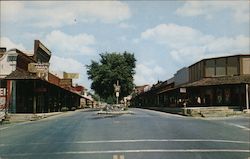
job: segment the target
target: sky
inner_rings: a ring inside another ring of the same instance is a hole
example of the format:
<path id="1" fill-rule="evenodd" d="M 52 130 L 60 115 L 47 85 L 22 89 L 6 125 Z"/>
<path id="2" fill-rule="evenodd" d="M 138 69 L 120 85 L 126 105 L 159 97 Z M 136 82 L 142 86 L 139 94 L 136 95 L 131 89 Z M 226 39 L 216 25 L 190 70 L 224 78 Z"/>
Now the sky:
<path id="1" fill-rule="evenodd" d="M 90 64 L 92 60 L 99 61 L 99 54 L 107 52 L 118 52 L 122 53 L 126 51 L 134 54 L 137 60 L 134 79 L 135 85 L 154 84 L 159 80 L 164 81 L 172 77 L 180 68 L 187 67 L 200 60 L 206 58 L 239 54 L 250 54 L 250 35 L 249 12 L 250 1 L 197 1 L 170 1 L 72 1 L 68 2 L 64 1 L 0 1 L 1 9 L 0 46 L 9 49 L 14 48 L 31 51 L 33 48 L 35 39 L 39 40 L 53 53 L 50 62 L 50 70 L 59 72 L 63 71 L 81 74 L 80 78 L 73 81 L 90 89 L 91 82 L 88 78 L 86 72 L 86 65 Z"/>

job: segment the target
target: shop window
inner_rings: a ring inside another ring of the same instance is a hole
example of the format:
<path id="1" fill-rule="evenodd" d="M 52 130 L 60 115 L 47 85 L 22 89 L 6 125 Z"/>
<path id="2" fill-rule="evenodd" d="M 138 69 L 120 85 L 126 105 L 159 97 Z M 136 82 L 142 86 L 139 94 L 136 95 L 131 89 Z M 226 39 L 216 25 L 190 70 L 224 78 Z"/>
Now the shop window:
<path id="1" fill-rule="evenodd" d="M 230 89 L 225 89 L 224 92 L 225 101 L 226 103 L 230 103 L 231 102 L 230 98 L 231 94 Z"/>
<path id="2" fill-rule="evenodd" d="M 216 96 L 216 101 L 218 104 L 222 104 L 223 100 L 222 94 L 222 90 L 221 89 L 217 89 L 216 93 L 217 97 Z"/>

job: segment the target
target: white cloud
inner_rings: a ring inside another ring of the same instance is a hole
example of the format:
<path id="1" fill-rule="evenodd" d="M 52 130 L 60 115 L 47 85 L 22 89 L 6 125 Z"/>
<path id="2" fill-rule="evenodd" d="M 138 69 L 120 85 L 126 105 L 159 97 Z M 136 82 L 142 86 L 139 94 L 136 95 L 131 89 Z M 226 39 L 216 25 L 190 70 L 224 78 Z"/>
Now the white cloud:
<path id="1" fill-rule="evenodd" d="M 155 83 L 155 81 L 159 80 L 158 78 L 162 77 L 165 73 L 164 69 L 158 65 L 154 63 L 149 63 L 145 64 L 143 63 L 138 63 L 136 67 L 136 73 L 134 77 L 135 83 L 136 85 L 151 84 Z"/>
<path id="2" fill-rule="evenodd" d="M 21 50 L 26 50 L 24 46 L 22 45 L 24 44 L 18 43 L 18 44 L 13 41 L 7 37 L 1 37 L 0 40 L 0 46 L 2 47 L 6 47 L 7 49 L 7 50 L 15 48 Z"/>
<path id="3" fill-rule="evenodd" d="M 106 23 L 113 23 L 120 22 L 129 18 L 130 18 L 131 14 L 130 10 L 127 4 L 123 2 L 115 1 L 70 1 L 72 2 L 66 1 L 56 1 L 52 2 L 44 1 L 27 1 L 29 2 L 21 1 L 2 1 L 1 4 L 1 12 L 2 16 L 1 21 L 7 22 L 6 21 L 18 23 L 29 24 L 38 27 L 60 27 L 66 25 L 72 25 L 77 23 L 86 22 L 100 21 Z"/>
<path id="4" fill-rule="evenodd" d="M 48 47 L 49 48 L 57 53 L 65 56 L 66 55 L 70 56 L 73 55 L 92 55 L 95 51 L 94 49 L 90 47 L 91 45 L 95 44 L 95 37 L 92 35 L 82 33 L 82 34 L 73 35 L 69 35 L 63 32 L 58 30 L 54 30 L 45 37 L 45 42 Z"/>
<path id="5" fill-rule="evenodd" d="M 180 26 L 175 24 L 161 24 L 151 29 L 149 29 L 142 33 L 141 36 L 142 39 L 150 39 L 154 40 L 159 43 L 163 44 L 167 44 L 171 46 L 173 48 L 177 48 L 189 46 L 195 44 L 193 43 L 202 42 L 207 42 L 205 41 L 211 37 L 203 37 L 201 32 L 192 28 L 184 26 Z"/>
<path id="6" fill-rule="evenodd" d="M 75 73 L 79 73 L 79 79 L 73 79 L 74 83 L 76 83 L 89 87 L 89 82 L 86 77 L 86 69 L 83 64 L 82 64 L 76 60 L 75 60 L 71 58 L 64 58 L 52 55 L 51 59 L 50 60 L 50 71 L 55 72 L 62 72 Z"/>
<path id="7" fill-rule="evenodd" d="M 217 37 L 210 35 L 203 34 L 202 32 L 186 26 L 181 26 L 174 24 L 161 24 L 151 29 L 146 30 L 146 31 L 141 33 L 141 40 L 151 40 L 155 42 L 165 46 L 169 51 L 170 49 L 170 54 L 172 58 L 180 62 L 184 62 L 185 64 L 189 64 L 196 61 L 201 59 L 201 58 L 213 56 L 217 54 L 220 55 L 227 55 L 236 54 L 249 53 L 250 42 L 250 38 L 243 35 L 241 35 L 234 37 Z"/>
<path id="8" fill-rule="evenodd" d="M 181 16 L 204 16 L 208 19 L 212 19 L 215 16 L 220 12 L 224 10 L 228 10 L 232 11 L 233 17 L 236 22 L 249 22 L 249 9 L 250 1 L 186 1 L 184 5 L 176 10 L 176 14 L 180 15 Z"/>

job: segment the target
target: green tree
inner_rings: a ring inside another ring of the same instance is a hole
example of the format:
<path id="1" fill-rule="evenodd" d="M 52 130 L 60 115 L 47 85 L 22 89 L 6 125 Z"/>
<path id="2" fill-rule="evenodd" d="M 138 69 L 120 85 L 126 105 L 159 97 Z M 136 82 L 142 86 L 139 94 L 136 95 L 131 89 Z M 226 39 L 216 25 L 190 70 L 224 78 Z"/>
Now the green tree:
<path id="1" fill-rule="evenodd" d="M 117 83 L 115 82 L 118 80 L 121 87 L 120 95 L 120 99 L 128 95 L 132 92 L 134 86 L 133 81 L 133 76 L 135 73 L 136 60 L 133 54 L 127 52 L 121 53 L 117 53 L 113 52 L 115 53 L 106 53 L 100 54 L 100 60 L 99 62 L 93 61 L 91 61 L 91 65 L 87 65 L 87 72 L 88 78 L 92 80 L 91 89 L 93 89 L 95 92 L 97 94 L 108 103 L 114 103 L 116 98 L 115 96 L 114 87 L 113 85 Z"/>

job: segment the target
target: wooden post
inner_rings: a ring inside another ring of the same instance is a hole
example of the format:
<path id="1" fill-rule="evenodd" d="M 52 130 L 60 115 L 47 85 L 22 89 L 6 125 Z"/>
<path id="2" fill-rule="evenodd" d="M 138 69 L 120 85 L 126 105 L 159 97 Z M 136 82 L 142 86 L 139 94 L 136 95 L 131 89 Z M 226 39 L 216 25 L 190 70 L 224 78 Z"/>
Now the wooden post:
<path id="1" fill-rule="evenodd" d="M 246 108 L 248 111 L 249 107 L 249 92 L 248 94 L 249 90 L 249 86 L 250 85 L 246 84 Z"/>
<path id="2" fill-rule="evenodd" d="M 36 93 L 34 93 L 33 96 L 33 114 L 36 114 L 36 103 L 37 105 L 36 100 Z M 33 92 L 36 88 L 36 80 L 33 80 Z"/>

